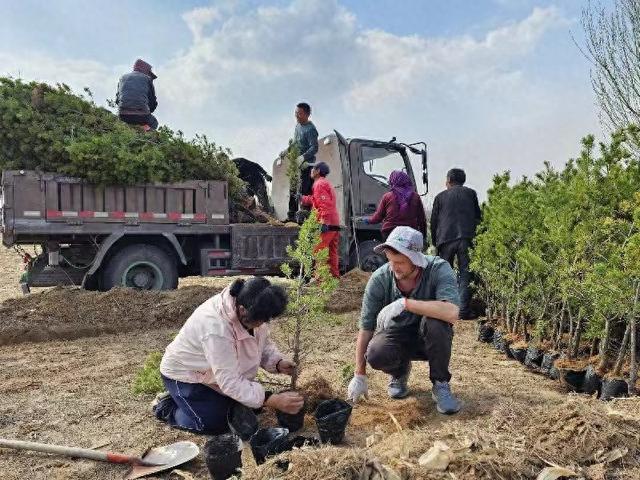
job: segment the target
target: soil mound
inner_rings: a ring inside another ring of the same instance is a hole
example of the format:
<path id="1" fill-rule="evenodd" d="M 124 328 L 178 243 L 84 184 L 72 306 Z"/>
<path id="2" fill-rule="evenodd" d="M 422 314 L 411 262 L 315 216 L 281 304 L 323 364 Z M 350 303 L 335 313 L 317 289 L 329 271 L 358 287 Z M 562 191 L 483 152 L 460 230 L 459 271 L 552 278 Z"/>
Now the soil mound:
<path id="1" fill-rule="evenodd" d="M 113 289 L 107 292 L 93 292 L 75 288 L 60 287 L 19 298 L 9 299 L 0 305 L 0 345 L 28 342 L 39 342 L 57 339 L 71 339 L 95 336 L 102 334 L 153 329 L 161 327 L 180 327 L 197 306 L 222 289 L 202 286 L 190 286 L 173 291 L 153 292 L 121 288 Z"/>
<path id="2" fill-rule="evenodd" d="M 359 269 L 355 269 L 348 272 L 341 277 L 338 285 L 327 302 L 326 310 L 332 313 L 344 313 L 360 309 L 364 292 L 371 273 L 363 271 Z"/>

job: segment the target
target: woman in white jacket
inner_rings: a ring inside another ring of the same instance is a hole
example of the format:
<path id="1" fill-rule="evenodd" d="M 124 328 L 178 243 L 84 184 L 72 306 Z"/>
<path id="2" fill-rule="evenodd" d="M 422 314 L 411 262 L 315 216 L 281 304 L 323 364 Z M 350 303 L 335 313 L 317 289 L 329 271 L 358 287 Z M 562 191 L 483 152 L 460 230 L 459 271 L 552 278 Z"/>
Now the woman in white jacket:
<path id="1" fill-rule="evenodd" d="M 268 321 L 284 313 L 288 301 L 286 293 L 282 287 L 273 285 L 264 277 L 254 277 L 248 280 L 235 280 L 229 287 L 200 305 L 187 320 L 174 340 L 166 349 L 160 365 L 161 375 L 168 394 L 161 399 L 154 408 L 155 416 L 173 426 L 199 432 L 218 434 L 228 430 L 226 418 L 228 410 L 236 401 L 255 410 L 265 405 L 289 413 L 297 413 L 303 405 L 303 397 L 296 392 L 269 394 L 255 379 L 259 366 L 271 373 L 293 374 L 297 365 L 283 357 L 269 337 Z"/>

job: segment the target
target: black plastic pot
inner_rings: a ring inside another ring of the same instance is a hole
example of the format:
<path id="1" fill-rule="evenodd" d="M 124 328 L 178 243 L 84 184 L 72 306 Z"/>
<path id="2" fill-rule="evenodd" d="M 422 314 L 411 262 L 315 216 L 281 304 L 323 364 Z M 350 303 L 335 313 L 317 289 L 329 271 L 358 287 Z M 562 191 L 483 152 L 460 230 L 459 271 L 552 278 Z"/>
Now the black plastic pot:
<path id="1" fill-rule="evenodd" d="M 480 323 L 478 329 L 478 341 L 486 343 L 491 343 L 493 340 L 494 328 L 491 324 L 487 323 Z"/>
<path id="2" fill-rule="evenodd" d="M 587 394 L 592 395 L 596 393 L 600 396 L 602 384 L 602 379 L 597 373 L 595 368 L 591 365 L 589 365 L 586 370 L 582 388 L 583 393 Z"/>
<path id="3" fill-rule="evenodd" d="M 559 373 L 554 365 L 555 360 L 559 358 L 560 354 L 556 352 L 546 352 L 543 356 L 540 368 L 541 373 L 550 377 L 553 379 L 559 379 Z"/>
<path id="4" fill-rule="evenodd" d="M 315 416 L 317 426 L 321 441 L 327 443 L 336 444 L 342 441 L 352 410 L 352 406 L 348 403 L 340 399 L 334 399 L 321 402 L 316 409 Z"/>
<path id="5" fill-rule="evenodd" d="M 304 419 L 306 411 L 306 402 L 299 412 L 295 414 L 288 414 L 280 411 L 276 411 L 276 416 L 280 427 L 288 429 L 290 432 L 294 432 L 298 431 L 303 428 L 304 423 Z"/>
<path id="6" fill-rule="evenodd" d="M 577 370 L 563 369 L 559 368 L 560 379 L 570 391 L 581 393 L 582 392 L 586 370 L 587 369 Z"/>
<path id="7" fill-rule="evenodd" d="M 247 441 L 258 431 L 259 427 L 258 419 L 253 410 L 237 402 L 227 413 L 227 422 L 232 432 L 239 436 L 242 440 Z"/>
<path id="8" fill-rule="evenodd" d="M 227 434 L 218 435 L 211 438 L 205 443 L 203 451 L 205 462 L 212 479 L 217 480 L 225 480 L 237 474 L 237 469 L 241 468 L 242 464 L 241 460 L 242 444 L 240 437 L 232 433 L 225 433 Z"/>
<path id="9" fill-rule="evenodd" d="M 521 363 L 524 363 L 527 353 L 527 348 L 514 348 L 514 347 L 510 345 L 509 350 L 513 358 Z"/>
<path id="10" fill-rule="evenodd" d="M 528 350 L 527 348 L 524 364 L 531 369 L 538 370 L 541 366 L 544 354 L 544 352 L 537 347 L 533 345 L 529 345 Z"/>
<path id="11" fill-rule="evenodd" d="M 287 436 L 290 432 L 285 428 L 260 428 L 251 439 L 250 442 L 252 452 L 257 464 L 259 465 L 265 462 L 266 458 L 288 450 L 290 447 L 287 441 Z"/>
<path id="12" fill-rule="evenodd" d="M 610 379 L 604 378 L 602 381 L 600 399 L 605 401 L 610 399 L 615 398 L 627 397 L 629 393 L 628 390 L 628 385 L 626 381 L 622 379 Z"/>

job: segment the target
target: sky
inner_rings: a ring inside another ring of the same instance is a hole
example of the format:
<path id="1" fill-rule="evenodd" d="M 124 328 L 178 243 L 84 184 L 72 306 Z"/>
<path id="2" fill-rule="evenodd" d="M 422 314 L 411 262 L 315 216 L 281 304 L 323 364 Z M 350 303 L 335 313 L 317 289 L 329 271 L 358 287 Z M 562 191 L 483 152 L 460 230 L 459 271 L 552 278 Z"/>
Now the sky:
<path id="1" fill-rule="evenodd" d="M 394 136 L 406 143 L 425 141 L 429 147 L 430 199 L 443 188 L 447 169 L 454 167 L 464 168 L 470 185 L 483 198 L 494 174 L 510 169 L 515 178 L 541 170 L 544 160 L 559 166 L 578 154 L 581 136 L 591 133 L 603 137 L 589 75 L 589 64 L 577 46 L 584 44 L 580 18 L 586 0 L 272 0 L 178 0 L 113 0 L 109 2 L 66 0 L 52 2 L 0 0 L 0 76 L 67 84 L 80 92 L 87 86 L 100 106 L 113 97 L 119 76 L 129 71 L 135 58 L 147 59 L 158 76 L 155 85 L 159 104 L 156 115 L 161 123 L 191 136 L 201 132 L 219 144 L 270 169 L 273 160 L 293 135 L 295 103 L 306 100 L 313 107 L 312 119 L 322 136 L 336 129 L 345 136 L 387 140 Z"/>

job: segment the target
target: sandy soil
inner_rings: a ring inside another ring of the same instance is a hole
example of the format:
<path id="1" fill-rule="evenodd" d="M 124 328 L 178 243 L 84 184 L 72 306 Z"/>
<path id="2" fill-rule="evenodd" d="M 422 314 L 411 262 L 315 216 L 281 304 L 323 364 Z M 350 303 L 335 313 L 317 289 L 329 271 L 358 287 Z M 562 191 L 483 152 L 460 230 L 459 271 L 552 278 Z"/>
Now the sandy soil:
<path id="1" fill-rule="evenodd" d="M 149 352 L 163 349 L 189 313 L 209 293 L 228 285 L 230 279 L 194 279 L 185 280 L 177 292 L 145 295 L 126 293 L 97 294 L 55 289 L 30 299 L 13 299 L 1 306 L 0 328 L 52 331 L 65 325 L 70 330 L 89 324 L 77 338 L 60 340 L 47 336 L 30 342 L 0 345 L 0 437 L 53 443 L 139 454 L 150 447 L 189 438 L 202 446 L 207 438 L 171 429 L 156 421 L 150 413 L 151 396 L 136 396 L 130 391 L 134 377 Z M 474 322 L 461 322 L 456 327 L 452 365 L 452 387 L 465 406 L 454 418 L 438 415 L 432 403 L 426 365 L 420 364 L 414 368 L 410 382 L 412 395 L 405 400 L 393 401 L 386 397 L 386 376 L 375 372 L 370 375 L 370 401 L 355 406 L 343 448 L 365 446 L 366 438 L 376 432 L 391 434 L 397 430 L 394 418 L 402 428 L 433 432 L 433 439 L 450 422 L 467 422 L 477 426 L 490 421 L 496 413 L 515 406 L 517 411 L 555 409 L 568 399 L 560 384 L 524 370 L 517 362 L 507 360 L 489 346 L 477 342 Z M 341 371 L 352 362 L 358 310 L 344 313 L 331 313 L 317 335 L 315 351 L 310 355 L 302 377 L 303 382 L 319 375 L 326 379 L 341 396 L 346 392 Z M 32 453 L 0 450 L 0 479 L 121 479 L 127 469 L 122 467 Z M 20 292 L 13 284 L 20 272 L 13 258 L 0 248 L 1 295 L 5 298 L 15 297 Z M 633 469 L 623 474 L 623 467 L 608 465 L 601 479 L 634 478 L 640 458 L 624 460 Z M 640 419 L 640 402 L 635 399 L 622 402 L 616 409 L 637 426 Z M 199 479 L 209 478 L 201 457 L 182 469 Z M 245 448 L 244 464 L 250 473 L 255 469 L 252 457 Z M 304 432 L 315 435 L 312 416 L 307 416 Z M 588 398 L 573 396 L 578 406 L 594 401 Z M 94 313 L 88 316 L 71 314 L 81 308 Z M 276 323 L 273 336 L 282 344 Z M 154 478 L 180 478 L 168 473 Z M 109 295 L 123 305 L 114 307 Z M 274 419 L 268 414 L 264 421 L 269 424 Z M 124 331 L 127 319 L 131 319 L 128 331 Z M 110 322 L 118 328 L 109 331 Z"/>

